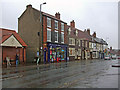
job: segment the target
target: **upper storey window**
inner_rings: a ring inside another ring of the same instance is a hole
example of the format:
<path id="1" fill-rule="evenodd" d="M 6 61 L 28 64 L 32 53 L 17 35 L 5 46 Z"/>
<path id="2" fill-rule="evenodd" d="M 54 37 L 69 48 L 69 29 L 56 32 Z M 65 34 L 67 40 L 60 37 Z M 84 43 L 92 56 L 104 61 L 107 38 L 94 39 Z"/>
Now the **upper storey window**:
<path id="1" fill-rule="evenodd" d="M 47 27 L 51 27 L 51 18 L 48 18 L 47 16 Z"/>
<path id="2" fill-rule="evenodd" d="M 58 29 L 58 21 L 55 20 L 55 29 L 59 30 Z"/>
<path id="3" fill-rule="evenodd" d="M 61 23 L 61 31 L 64 31 L 64 23 Z"/>
<path id="4" fill-rule="evenodd" d="M 69 27 L 68 32 L 69 36 L 71 33 L 71 29 Z"/>

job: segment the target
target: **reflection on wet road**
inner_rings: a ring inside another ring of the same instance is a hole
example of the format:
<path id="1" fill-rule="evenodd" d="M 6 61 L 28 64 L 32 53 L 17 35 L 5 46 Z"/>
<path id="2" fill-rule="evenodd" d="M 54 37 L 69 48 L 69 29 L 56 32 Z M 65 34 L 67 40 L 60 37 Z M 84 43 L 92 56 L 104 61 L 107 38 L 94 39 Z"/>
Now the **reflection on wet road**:
<path id="1" fill-rule="evenodd" d="M 73 61 L 67 62 L 53 63 L 42 65 L 38 65 L 18 67 L 4 68 L 3 67 L 2 78 L 2 84 L 3 88 L 68 88 L 66 87 L 71 88 L 118 88 L 118 68 L 111 67 L 111 65 L 117 63 L 117 60 L 82 60 L 80 61 Z"/>

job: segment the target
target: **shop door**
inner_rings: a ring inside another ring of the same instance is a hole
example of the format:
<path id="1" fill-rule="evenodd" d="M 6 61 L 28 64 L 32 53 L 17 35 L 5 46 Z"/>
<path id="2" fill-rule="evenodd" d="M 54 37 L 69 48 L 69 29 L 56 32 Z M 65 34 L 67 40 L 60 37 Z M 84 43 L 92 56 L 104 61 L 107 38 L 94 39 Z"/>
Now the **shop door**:
<path id="1" fill-rule="evenodd" d="M 92 59 L 92 52 L 90 52 L 90 59 Z"/>
<path id="2" fill-rule="evenodd" d="M 84 51 L 82 51 L 82 59 L 83 61 L 85 56 Z"/>
<path id="3" fill-rule="evenodd" d="M 75 49 L 75 59 L 77 59 L 78 53 L 77 49 L 76 51 Z"/>

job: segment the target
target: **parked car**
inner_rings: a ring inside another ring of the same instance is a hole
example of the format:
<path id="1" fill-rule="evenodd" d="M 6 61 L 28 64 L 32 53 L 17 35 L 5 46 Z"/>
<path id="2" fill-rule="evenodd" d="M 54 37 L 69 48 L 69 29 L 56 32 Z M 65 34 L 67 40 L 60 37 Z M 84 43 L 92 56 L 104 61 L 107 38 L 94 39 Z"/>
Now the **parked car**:
<path id="1" fill-rule="evenodd" d="M 116 59 L 116 55 L 112 55 L 112 59 Z"/>
<path id="2" fill-rule="evenodd" d="M 106 60 L 110 60 L 111 59 L 110 55 L 108 55 L 103 58 Z"/>
<path id="3" fill-rule="evenodd" d="M 120 56 L 115 57 L 118 59 L 120 59 Z"/>

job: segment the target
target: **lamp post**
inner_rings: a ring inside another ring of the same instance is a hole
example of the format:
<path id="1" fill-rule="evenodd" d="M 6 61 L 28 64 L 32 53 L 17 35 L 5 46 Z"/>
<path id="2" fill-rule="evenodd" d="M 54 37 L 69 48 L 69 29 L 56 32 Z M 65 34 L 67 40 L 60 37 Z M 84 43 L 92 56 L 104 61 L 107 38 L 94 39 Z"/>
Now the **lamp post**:
<path id="1" fill-rule="evenodd" d="M 41 12 L 42 5 L 46 4 L 46 2 L 44 2 L 44 3 L 40 4 L 39 58 L 41 63 L 41 59 L 43 59 L 43 50 L 42 49 L 43 49 L 43 30 L 42 30 L 42 13 Z M 40 33 L 40 31 L 42 31 L 42 33 Z M 40 41 L 42 41 L 42 43 L 40 43 Z M 41 55 L 42 55 L 42 57 L 40 58 Z M 41 39 L 40 39 L 40 36 L 41 36 Z M 40 35 L 40 34 L 42 34 Z M 42 52 L 40 53 L 40 52 Z M 41 39 L 42 39 L 42 40 Z M 40 50 L 41 50 L 41 51 Z"/>

